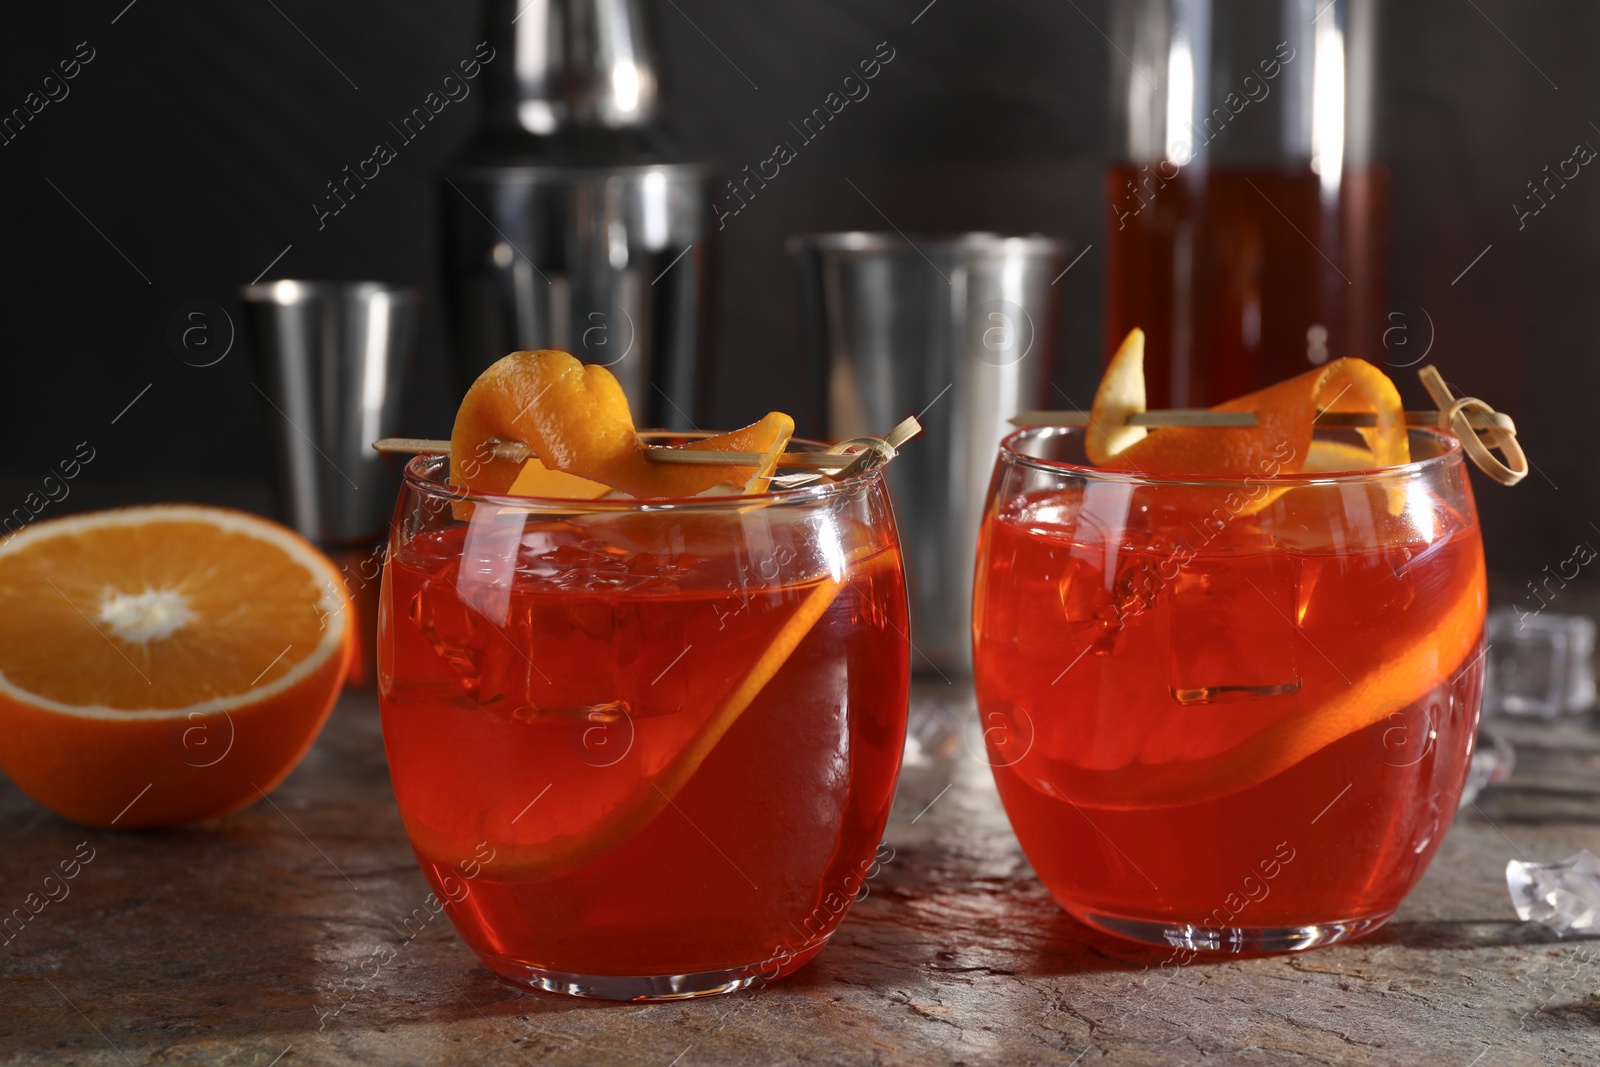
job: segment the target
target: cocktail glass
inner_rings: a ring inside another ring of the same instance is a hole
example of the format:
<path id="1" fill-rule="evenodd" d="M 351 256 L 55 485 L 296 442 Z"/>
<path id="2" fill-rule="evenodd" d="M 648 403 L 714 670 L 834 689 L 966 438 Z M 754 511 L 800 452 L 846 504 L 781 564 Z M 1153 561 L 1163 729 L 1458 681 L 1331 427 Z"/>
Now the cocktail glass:
<path id="1" fill-rule="evenodd" d="M 1484 564 L 1475 510 L 1458 442 L 1431 430 L 1410 430 L 1411 464 L 1386 469 L 1303 476 L 1282 474 L 1289 446 L 1246 478 L 1159 478 L 1087 465 L 1081 430 L 1025 429 L 1006 439 L 997 463 L 977 561 L 974 627 L 976 688 L 990 763 L 1012 825 L 1042 881 L 1067 912 L 1110 933 L 1179 950 L 1274 951 L 1309 947 L 1370 931 L 1386 920 L 1428 866 L 1456 809 L 1477 728 L 1483 681 Z"/>
<path id="2" fill-rule="evenodd" d="M 665 999 L 728 991 L 787 974 L 817 953 L 877 869 L 875 853 L 888 815 L 904 742 L 909 662 L 906 597 L 897 536 L 881 472 L 763 495 L 663 500 L 571 500 L 465 496 L 447 485 L 445 457 L 420 457 L 409 463 L 390 542 L 381 603 L 379 676 L 384 738 L 396 796 L 410 841 L 437 900 L 467 944 L 501 976 L 547 990 L 614 999 Z"/>

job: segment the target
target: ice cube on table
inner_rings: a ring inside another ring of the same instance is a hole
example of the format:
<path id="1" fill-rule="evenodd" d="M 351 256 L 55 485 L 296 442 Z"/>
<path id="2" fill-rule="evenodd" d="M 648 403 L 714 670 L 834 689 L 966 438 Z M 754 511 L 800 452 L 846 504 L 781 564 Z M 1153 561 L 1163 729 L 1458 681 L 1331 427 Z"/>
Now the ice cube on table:
<path id="1" fill-rule="evenodd" d="M 1491 612 L 1486 624 L 1488 675 L 1485 697 L 1486 712 L 1549 719 L 1585 711 L 1595 702 L 1596 690 L 1593 661 L 1596 633 L 1595 623 L 1586 617 L 1503 608 Z"/>
<path id="2" fill-rule="evenodd" d="M 1600 858 L 1584 849 L 1562 861 L 1551 863 L 1535 863 L 1512 860 L 1507 863 L 1506 877 L 1513 904 L 1521 920 L 1539 922 L 1563 936 L 1569 933 L 1600 933 Z"/>
<path id="3" fill-rule="evenodd" d="M 962 734 L 962 717 L 957 709 L 942 701 L 930 698 L 920 698 L 910 703 L 903 759 L 904 766 L 918 766 L 948 759 L 956 754 Z"/>
<path id="4" fill-rule="evenodd" d="M 1485 729 L 1480 729 L 1458 805 L 1459 810 L 1471 805 L 1484 790 L 1505 783 L 1510 777 L 1515 768 L 1515 751 L 1507 740 L 1497 732 Z"/>

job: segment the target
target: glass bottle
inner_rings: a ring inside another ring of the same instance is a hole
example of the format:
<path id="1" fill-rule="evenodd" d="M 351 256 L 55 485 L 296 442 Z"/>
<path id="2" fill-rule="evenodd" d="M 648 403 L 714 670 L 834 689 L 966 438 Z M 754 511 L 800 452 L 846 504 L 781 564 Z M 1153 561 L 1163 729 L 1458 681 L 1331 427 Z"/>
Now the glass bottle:
<path id="1" fill-rule="evenodd" d="M 1374 157 L 1373 94 L 1378 37 L 1377 4 L 1370 0 L 1114 0 L 1111 39 L 1113 162 L 1104 181 L 1107 210 L 1107 354 L 1136 325 L 1147 333 L 1146 365 L 1151 407 L 1205 406 L 1283 379 L 1333 358 L 1380 356 L 1386 291 L 1389 173 Z"/>

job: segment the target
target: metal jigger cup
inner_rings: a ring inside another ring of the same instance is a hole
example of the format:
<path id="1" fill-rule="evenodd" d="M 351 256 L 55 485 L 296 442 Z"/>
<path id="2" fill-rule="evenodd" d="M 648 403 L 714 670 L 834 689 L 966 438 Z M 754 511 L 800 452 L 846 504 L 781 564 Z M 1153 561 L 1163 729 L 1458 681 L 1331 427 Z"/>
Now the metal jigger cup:
<path id="1" fill-rule="evenodd" d="M 980 233 L 909 239 L 897 233 L 838 233 L 791 237 L 788 248 L 799 270 L 807 348 L 809 388 L 830 440 L 856 437 L 895 423 L 907 413 L 918 413 L 926 434 L 888 469 L 888 481 L 905 548 L 911 599 L 915 670 L 965 674 L 971 666 L 970 623 L 973 563 L 989 477 L 1010 416 L 1046 401 L 1059 332 L 1059 304 L 1051 285 L 1065 264 L 1065 242 L 1044 236 L 1010 237 Z"/>
<path id="2" fill-rule="evenodd" d="M 240 289 L 265 427 L 278 518 L 328 553 L 342 571 L 355 611 L 360 655 L 352 660 L 350 685 L 368 685 L 375 679 L 375 634 L 377 595 L 388 521 L 398 487 L 399 471 L 371 449 L 371 442 L 396 433 L 401 410 L 402 384 L 416 344 L 421 297 L 415 289 L 374 281 L 330 282 L 285 279 L 251 284 Z"/>

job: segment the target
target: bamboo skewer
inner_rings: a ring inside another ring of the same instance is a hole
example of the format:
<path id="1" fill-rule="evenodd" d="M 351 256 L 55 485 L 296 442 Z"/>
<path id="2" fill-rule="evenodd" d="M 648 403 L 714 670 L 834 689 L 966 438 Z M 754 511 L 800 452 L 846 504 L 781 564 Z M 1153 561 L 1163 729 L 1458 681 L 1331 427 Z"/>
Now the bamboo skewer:
<path id="1" fill-rule="evenodd" d="M 679 449 L 653 447 L 644 449 L 646 457 L 656 462 L 688 464 L 758 466 L 764 458 L 762 453 Z M 413 438 L 386 438 L 374 442 L 372 447 L 380 454 L 448 454 L 451 448 L 449 440 Z M 852 454 L 814 453 L 785 453 L 779 456 L 777 465 L 782 468 L 799 468 L 821 470 L 838 470 L 847 467 L 857 457 Z M 492 450 L 494 457 L 519 462 L 527 460 L 533 452 L 521 442 L 495 442 Z"/>
<path id="2" fill-rule="evenodd" d="M 886 464 L 901 445 L 923 431 L 916 418 L 907 418 L 882 438 L 866 437 L 845 441 L 824 452 L 784 452 L 779 455 L 776 466 L 780 468 L 850 475 L 868 466 Z M 697 465 L 726 465 L 760 467 L 768 457 L 758 452 L 698 450 L 682 448 L 647 447 L 643 449 L 645 457 L 654 462 Z M 381 439 L 372 443 L 373 450 L 385 454 L 448 454 L 452 448 L 449 440 L 395 437 Z M 494 441 L 491 453 L 497 458 L 523 463 L 534 454 L 526 444 L 513 441 Z"/>
<path id="3" fill-rule="evenodd" d="M 1129 416 L 1125 425 L 1148 427 L 1255 427 L 1257 423 L 1254 412 L 1229 412 L 1200 409 L 1167 409 L 1136 413 Z M 1089 412 L 1072 410 L 1034 410 L 1022 412 L 1008 420 L 1014 426 L 1078 428 L 1088 426 Z M 1314 423 L 1320 428 L 1359 428 L 1376 426 L 1376 416 L 1369 412 L 1343 412 L 1319 411 Z M 1464 412 L 1468 425 L 1475 431 L 1497 430 L 1515 431 L 1511 417 L 1499 412 Z M 1407 426 L 1438 427 L 1440 411 L 1417 410 L 1405 412 Z"/>
<path id="4" fill-rule="evenodd" d="M 758 466 L 764 457 L 760 453 L 748 452 L 647 448 L 644 453 L 650 461 L 683 464 Z M 778 457 L 777 466 L 781 468 L 794 468 L 824 470 L 842 470 L 855 460 L 855 455 L 823 453 L 794 453 L 784 452 Z"/>
<path id="5" fill-rule="evenodd" d="M 1254 412 L 1220 412 L 1201 409 L 1167 409 L 1134 413 L 1128 416 L 1125 425 L 1151 427 L 1252 427 L 1257 424 Z M 1022 412 L 1008 420 L 1013 426 L 1087 427 L 1090 413 L 1086 411 L 1060 410 L 1038 410 Z"/>
<path id="6" fill-rule="evenodd" d="M 1421 366 L 1418 375 L 1438 410 L 1404 411 L 1405 426 L 1437 428 L 1457 438 L 1467 457 L 1487 475 L 1508 486 L 1522 480 L 1531 468 L 1517 439 L 1514 421 L 1476 397 L 1456 398 L 1435 366 Z M 1253 427 L 1259 424 L 1254 412 L 1174 409 L 1128 413 L 1122 425 L 1146 427 Z M 1034 410 L 1020 413 L 1008 421 L 1015 426 L 1079 428 L 1088 426 L 1093 412 Z M 1320 408 L 1313 420 L 1315 428 L 1376 427 L 1377 415 L 1370 412 L 1337 412 Z M 1496 450 L 1505 458 L 1496 458 Z"/>
<path id="7" fill-rule="evenodd" d="M 1438 425 L 1457 437 L 1469 458 L 1486 474 L 1507 486 L 1517 484 L 1529 473 L 1530 465 L 1517 439 L 1514 426 L 1493 426 L 1486 430 L 1479 430 L 1475 424 L 1478 417 L 1498 414 L 1483 400 L 1473 397 L 1456 398 L 1436 367 L 1429 365 L 1419 368 L 1419 377 L 1430 396 L 1442 409 Z M 1505 460 L 1493 456 L 1493 451 L 1499 451 Z"/>

